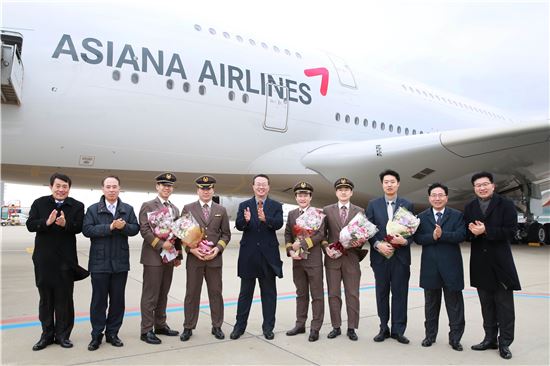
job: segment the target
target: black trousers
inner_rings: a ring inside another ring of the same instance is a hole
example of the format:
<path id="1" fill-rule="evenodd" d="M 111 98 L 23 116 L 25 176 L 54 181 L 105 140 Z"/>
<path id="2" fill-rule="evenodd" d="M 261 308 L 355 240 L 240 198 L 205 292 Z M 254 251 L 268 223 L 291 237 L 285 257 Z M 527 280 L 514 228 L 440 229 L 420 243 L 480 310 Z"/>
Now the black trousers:
<path id="1" fill-rule="evenodd" d="M 90 310 L 90 319 L 92 327 L 92 337 L 98 337 L 102 335 L 104 330 L 106 335 L 117 335 L 123 321 L 125 306 L 125 288 L 127 280 L 128 272 L 121 272 L 117 273 L 91 273 L 92 287 L 92 296 Z"/>
<path id="2" fill-rule="evenodd" d="M 54 339 L 61 340 L 69 339 L 74 325 L 74 308 L 73 297 L 74 281 L 72 271 L 68 270 L 61 271 L 60 282 L 54 286 L 44 285 L 38 286 L 40 298 L 39 303 L 39 317 L 42 327 L 42 337 L 52 341 Z"/>
<path id="3" fill-rule="evenodd" d="M 483 325 L 485 332 L 485 340 L 496 343 L 498 335 L 498 344 L 504 346 L 510 346 L 514 339 L 515 312 L 514 308 L 513 291 L 504 289 L 490 290 L 486 290 L 477 288 L 481 306 L 483 321 Z"/>
<path id="4" fill-rule="evenodd" d="M 277 294 L 275 277 L 275 273 L 270 269 L 265 271 L 264 277 L 258 279 L 260 287 L 263 320 L 262 327 L 262 331 L 273 331 L 275 324 L 275 318 L 277 299 Z M 241 279 L 241 284 L 238 303 L 235 328 L 243 331 L 246 329 L 254 292 L 256 280 L 255 278 L 251 279 Z"/>
<path id="5" fill-rule="evenodd" d="M 442 289 L 424 289 L 425 301 L 425 328 L 426 338 L 435 341 L 437 336 L 442 294 L 443 291 L 444 297 L 445 305 L 449 321 L 450 332 L 449 333 L 449 343 L 458 343 L 463 335 L 465 326 L 464 303 L 462 291 L 453 291 L 446 288 Z"/>

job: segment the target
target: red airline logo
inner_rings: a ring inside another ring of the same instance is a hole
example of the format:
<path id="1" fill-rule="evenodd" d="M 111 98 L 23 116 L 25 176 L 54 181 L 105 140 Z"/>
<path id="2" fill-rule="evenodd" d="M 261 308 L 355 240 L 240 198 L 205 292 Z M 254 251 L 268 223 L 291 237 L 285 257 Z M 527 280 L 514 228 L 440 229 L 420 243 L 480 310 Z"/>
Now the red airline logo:
<path id="1" fill-rule="evenodd" d="M 309 77 L 311 77 L 321 75 L 321 82 L 320 91 L 321 95 L 326 96 L 328 88 L 329 76 L 329 72 L 327 68 L 321 67 L 319 68 L 308 69 L 304 70 L 304 74 Z"/>

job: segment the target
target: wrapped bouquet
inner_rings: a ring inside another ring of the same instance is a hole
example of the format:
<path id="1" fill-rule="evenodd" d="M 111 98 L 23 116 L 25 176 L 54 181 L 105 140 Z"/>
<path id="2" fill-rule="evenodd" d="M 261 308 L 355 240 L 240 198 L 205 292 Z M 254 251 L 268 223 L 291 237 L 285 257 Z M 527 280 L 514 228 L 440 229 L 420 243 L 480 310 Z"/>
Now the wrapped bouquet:
<path id="1" fill-rule="evenodd" d="M 340 254 L 338 257 L 345 253 L 345 250 L 352 247 L 352 242 L 357 242 L 364 243 L 378 231 L 377 227 L 367 219 L 364 213 L 360 212 L 340 231 L 338 242 L 330 244 L 329 247 L 334 250 L 337 250 Z"/>
<path id="2" fill-rule="evenodd" d="M 204 233 L 200 226 L 192 215 L 191 213 L 183 213 L 182 216 L 172 223 L 172 233 L 183 242 L 183 244 L 191 248 L 197 248 L 199 244 L 203 237 Z"/>
<path id="3" fill-rule="evenodd" d="M 214 247 L 214 243 L 205 239 L 204 239 L 200 241 L 197 248 L 203 255 L 209 255 L 211 251 Z"/>
<path id="4" fill-rule="evenodd" d="M 147 218 L 154 235 L 160 239 L 164 240 L 168 240 L 172 237 L 171 233 L 172 233 L 171 227 L 173 222 L 173 218 L 171 213 L 168 207 L 163 207 L 159 209 L 152 212 L 147 212 Z"/>
<path id="5" fill-rule="evenodd" d="M 400 235 L 405 238 L 408 238 L 414 234 L 420 224 L 420 219 L 418 218 L 412 213 L 403 207 L 399 207 L 395 213 L 393 219 L 387 223 L 386 228 L 386 235 L 383 240 L 388 243 L 392 243 L 391 242 L 396 234 Z M 391 244 L 395 249 L 399 248 L 402 245 L 396 244 Z M 389 258 L 394 254 L 392 253 L 386 258 Z"/>
<path id="6" fill-rule="evenodd" d="M 298 240 L 303 240 L 312 236 L 321 226 L 325 216 L 327 216 L 320 209 L 309 207 L 305 212 L 296 219 L 296 223 L 293 227 L 293 231 L 294 237 Z M 297 254 L 303 259 L 307 259 L 309 253 L 306 248 L 298 248 Z"/>

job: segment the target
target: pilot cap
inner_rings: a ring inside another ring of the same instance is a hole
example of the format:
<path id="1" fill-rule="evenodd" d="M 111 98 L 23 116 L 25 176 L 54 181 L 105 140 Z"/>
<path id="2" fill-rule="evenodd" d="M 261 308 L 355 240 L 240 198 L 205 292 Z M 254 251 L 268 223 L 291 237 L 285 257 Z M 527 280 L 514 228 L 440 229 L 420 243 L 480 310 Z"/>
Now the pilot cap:
<path id="1" fill-rule="evenodd" d="M 199 177 L 195 180 L 195 182 L 198 188 L 204 189 L 208 189 L 213 188 L 215 183 L 216 183 L 216 179 L 213 177 L 208 175 L 204 175 Z"/>
<path id="2" fill-rule="evenodd" d="M 158 175 L 155 179 L 157 184 L 172 185 L 177 181 L 176 176 L 173 174 L 168 172 Z"/>
<path id="3" fill-rule="evenodd" d="M 312 194 L 314 190 L 312 185 L 307 182 L 301 181 L 303 182 L 298 182 L 293 188 L 295 194 L 300 193 L 307 193 Z"/>
<path id="4" fill-rule="evenodd" d="M 352 181 L 347 178 L 343 177 L 335 181 L 334 186 L 336 190 L 340 188 L 349 188 L 352 190 L 354 189 L 354 185 Z"/>

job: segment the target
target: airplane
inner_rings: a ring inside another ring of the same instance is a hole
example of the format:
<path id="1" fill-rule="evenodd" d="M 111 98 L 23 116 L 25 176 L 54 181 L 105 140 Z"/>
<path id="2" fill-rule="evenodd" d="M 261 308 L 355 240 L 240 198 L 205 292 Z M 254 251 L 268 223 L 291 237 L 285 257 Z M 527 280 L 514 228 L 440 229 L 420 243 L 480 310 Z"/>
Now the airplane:
<path id="1" fill-rule="evenodd" d="M 103 175 L 118 174 L 126 190 L 150 191 L 152 177 L 163 171 L 175 172 L 180 182 L 178 192 L 194 192 L 194 178 L 206 173 L 217 176 L 216 192 L 236 211 L 236 198 L 251 195 L 251 178 L 259 172 L 270 175 L 271 197 L 293 203 L 292 186 L 299 180 L 306 179 L 315 187 L 314 200 L 317 206 L 334 201 L 333 181 L 344 176 L 355 182 L 353 202 L 365 208 L 370 198 L 381 194 L 378 173 L 390 167 L 401 174 L 400 194 L 420 208 L 427 205 L 427 186 L 434 181 L 445 182 L 450 188 L 449 204 L 460 209 L 473 195 L 470 179 L 473 172 L 484 170 L 494 172 L 498 191 L 511 197 L 526 218 L 517 239 L 549 243 L 548 224 L 542 225 L 534 219 L 542 211 L 541 192 L 550 188 L 550 120 L 524 121 L 511 118 L 502 110 L 416 82 L 401 80 L 351 67 L 341 55 L 292 47 L 219 28 L 207 23 L 184 22 L 167 14 L 161 23 L 150 20 L 145 12 L 124 8 L 125 20 L 117 9 L 87 2 L 3 2 L 2 47 L 2 152 L 1 163 L 2 181 L 42 185 L 54 171 L 62 171 L 72 177 L 76 187 L 97 187 Z"/>

